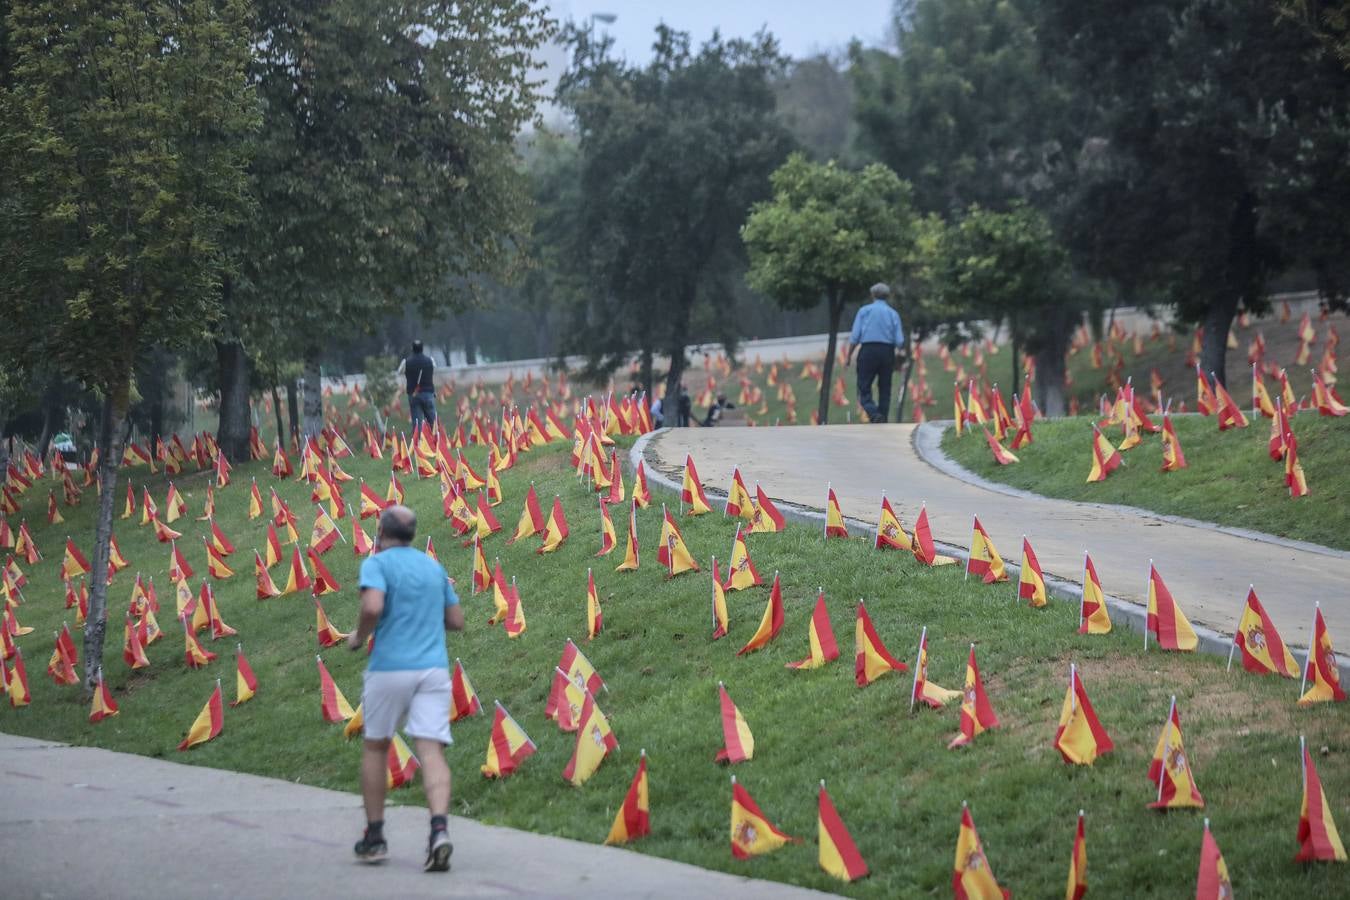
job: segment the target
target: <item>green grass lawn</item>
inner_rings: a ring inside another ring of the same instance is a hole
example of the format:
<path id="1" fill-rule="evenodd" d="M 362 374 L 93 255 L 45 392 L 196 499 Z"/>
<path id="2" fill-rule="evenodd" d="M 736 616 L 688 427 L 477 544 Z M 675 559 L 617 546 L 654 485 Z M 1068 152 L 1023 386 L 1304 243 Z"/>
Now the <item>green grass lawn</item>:
<path id="1" fill-rule="evenodd" d="M 1174 692 L 1211 821 L 1238 891 L 1249 896 L 1331 896 L 1346 889 L 1345 870 L 1293 863 L 1300 785 L 1298 734 L 1307 734 L 1341 829 L 1350 828 L 1350 733 L 1346 707 L 1295 709 L 1296 684 L 1224 671 L 1221 658 L 1144 653 L 1133 633 L 1088 638 L 1075 634 L 1076 605 L 1058 602 L 1034 612 L 1011 602 L 1012 587 L 965 583 L 956 568 L 930 570 L 899 554 L 874 552 L 864 539 L 823 541 L 816 527 L 754 537 L 750 551 L 766 579 L 781 570 L 787 613 L 784 633 L 763 652 L 734 656 L 760 619 L 767 592 L 758 588 L 729 595 L 731 636 L 710 642 L 710 582 L 706 571 L 666 580 L 654 561 L 660 506 L 639 513 L 643 568 L 614 574 L 622 551 L 598 561 L 598 511 L 593 497 L 567 472 L 564 447 L 531 451 L 502 480 L 507 499 L 497 511 L 509 533 L 530 479 L 544 499 L 558 492 L 569 516 L 571 537 L 557 554 L 537 556 L 533 540 L 506 547 L 504 533 L 486 543 L 520 585 L 529 628 L 517 641 L 484 624 L 493 606 L 488 595 L 467 596 L 470 557 L 443 522 L 436 483 L 405 478 L 409 499 L 450 571 L 464 586 L 469 628 L 449 640 L 488 708 L 500 698 L 540 748 L 504 783 L 481 778 L 491 716 L 457 723 L 449 756 L 456 775 L 453 812 L 489 822 L 595 842 L 604 839 L 643 748 L 649 753 L 653 834 L 634 850 L 740 874 L 872 897 L 947 895 L 962 799 L 969 801 L 995 873 L 1021 897 L 1055 897 L 1063 888 L 1077 810 L 1088 811 L 1089 881 L 1095 897 L 1180 896 L 1194 890 L 1202 814 L 1151 812 L 1147 762 Z M 53 529 L 42 524 L 47 481 L 25 496 L 25 512 L 46 560 L 31 568 L 20 621 L 38 630 L 21 639 L 32 687 L 33 705 L 16 711 L 0 703 L 0 730 L 351 790 L 357 787 L 358 746 L 321 721 L 313 605 L 307 594 L 255 602 L 250 555 L 266 527 L 245 519 L 250 475 L 265 489 L 275 483 L 262 464 L 237 466 L 233 485 L 218 493 L 219 524 L 237 545 L 236 577 L 216 584 L 221 614 L 238 632 L 261 685 L 255 700 L 225 712 L 223 735 L 185 754 L 174 749 L 219 677 L 233 696 L 233 640 L 206 644 L 222 657 L 205 670 L 187 671 L 171 611 L 160 616 L 169 637 L 149 649 L 153 667 L 133 675 L 120 660 L 121 622 L 136 570 L 155 574 L 160 597 L 173 603 L 165 574 L 169 552 L 139 525 L 118 520 L 115 532 L 132 567 L 116 577 L 105 667 L 122 715 L 97 725 L 86 723 L 88 705 L 76 688 L 57 688 L 42 674 L 54 631 L 65 618 L 58 572 L 65 533 L 89 540 L 94 494 Z M 909 675 L 891 675 L 861 690 L 852 671 L 854 603 L 862 597 L 891 652 L 911 663 L 921 626 L 929 626 L 933 681 L 959 689 L 972 640 L 1002 728 L 983 735 L 965 752 L 945 749 L 958 727 L 958 709 L 908 714 Z M 576 639 L 609 685 L 599 700 L 622 747 L 578 790 L 560 778 L 574 741 L 542 716 L 553 668 L 567 638 Z M 1118 749 L 1089 770 L 1066 767 L 1051 746 L 1070 661 L 1079 663 L 1094 704 Z M 822 777 L 874 874 L 852 887 L 831 880 L 816 867 L 815 788 Z M 732 771 L 780 828 L 804 842 L 746 863 L 732 860 L 727 832 Z M 728 770 L 712 762 L 721 740 L 716 685 L 723 679 L 757 738 L 754 759 Z M 790 672 L 783 664 L 807 655 L 807 625 L 817 586 L 824 587 L 843 658 L 818 671 Z M 357 560 L 342 543 L 325 558 L 344 589 L 324 603 L 340 629 L 355 624 Z M 729 552 L 734 526 L 713 514 L 681 522 L 687 542 L 700 563 Z M 586 567 L 594 565 L 607 629 L 590 645 L 584 640 Z M 364 657 L 332 649 L 323 658 L 355 705 Z M 203 571 L 202 523 L 180 520 L 190 564 Z M 350 458 L 343 466 L 384 490 L 388 463 Z M 1317 431 L 1300 420 L 1314 492 L 1320 490 Z M 277 486 L 308 527 L 308 489 L 293 480 Z M 194 516 L 200 514 L 206 475 L 179 478 Z M 1236 447 L 1257 440 L 1249 433 L 1223 437 Z M 155 477 L 148 484 L 161 504 L 166 483 Z M 1206 458 L 1199 441 L 1192 441 L 1196 470 Z M 1055 446 L 1044 426 L 1035 449 Z M 355 838 L 362 824 L 355 813 L 345 826 Z M 1127 474 L 1146 469 L 1139 449 Z M 421 802 L 418 789 L 398 792 L 407 802 Z"/>
<path id="2" fill-rule="evenodd" d="M 1283 463 L 1272 461 L 1268 455 L 1269 419 L 1252 419 L 1249 428 L 1219 432 L 1215 418 L 1192 415 L 1172 417 L 1188 464 L 1187 470 L 1161 473 L 1161 436 L 1145 436 L 1144 442 L 1122 454 L 1123 465 L 1103 482 L 1086 484 L 1091 458 L 1091 433 L 1087 417 L 1035 422 L 1033 430 L 1034 443 L 1016 452 L 1020 463 L 998 467 L 980 431 L 958 437 L 952 428 L 943 436 L 943 449 L 959 463 L 985 478 L 1049 496 L 1071 500 L 1123 504 L 1350 550 L 1350 421 L 1301 413 L 1292 422 L 1310 492 L 1309 496 L 1291 500 L 1283 480 Z M 1105 431 L 1115 445 L 1121 440 L 1119 426 Z"/>

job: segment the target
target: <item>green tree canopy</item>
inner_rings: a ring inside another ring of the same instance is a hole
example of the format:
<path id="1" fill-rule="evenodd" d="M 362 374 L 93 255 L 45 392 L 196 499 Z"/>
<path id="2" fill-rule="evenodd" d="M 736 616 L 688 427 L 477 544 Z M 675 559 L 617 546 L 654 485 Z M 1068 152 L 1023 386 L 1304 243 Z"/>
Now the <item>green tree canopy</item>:
<path id="1" fill-rule="evenodd" d="M 827 422 L 837 335 L 846 303 L 864 298 L 869 284 L 898 279 L 913 248 L 915 239 L 910 187 L 885 166 L 876 163 L 854 172 L 830 163 L 816 164 L 795 153 L 772 176 L 773 198 L 755 205 L 741 232 L 751 260 L 746 279 L 753 289 L 776 299 L 786 309 L 814 308 L 824 297 L 827 308 L 828 343 L 818 408 L 820 422 Z"/>

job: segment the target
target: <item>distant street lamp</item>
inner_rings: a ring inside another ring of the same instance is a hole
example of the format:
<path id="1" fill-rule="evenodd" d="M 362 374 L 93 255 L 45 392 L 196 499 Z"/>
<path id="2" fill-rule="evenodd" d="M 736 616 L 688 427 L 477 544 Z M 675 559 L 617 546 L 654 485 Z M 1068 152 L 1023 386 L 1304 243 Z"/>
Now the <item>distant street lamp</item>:
<path id="1" fill-rule="evenodd" d="M 599 13 L 593 13 L 590 18 L 595 21 L 608 25 L 613 24 L 617 18 L 617 14 L 603 12 Z"/>

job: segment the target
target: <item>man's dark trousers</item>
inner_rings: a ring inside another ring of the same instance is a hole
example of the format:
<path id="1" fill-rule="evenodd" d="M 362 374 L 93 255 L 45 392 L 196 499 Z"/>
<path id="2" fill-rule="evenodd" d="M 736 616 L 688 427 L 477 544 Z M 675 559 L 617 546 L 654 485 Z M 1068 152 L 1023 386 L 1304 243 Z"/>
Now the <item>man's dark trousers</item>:
<path id="1" fill-rule="evenodd" d="M 857 383 L 859 403 L 867 414 L 870 422 L 885 422 L 888 414 L 895 355 L 895 345 L 881 342 L 867 342 L 860 345 L 857 360 Z M 877 385 L 878 401 L 873 403 L 872 392 L 874 380 Z"/>

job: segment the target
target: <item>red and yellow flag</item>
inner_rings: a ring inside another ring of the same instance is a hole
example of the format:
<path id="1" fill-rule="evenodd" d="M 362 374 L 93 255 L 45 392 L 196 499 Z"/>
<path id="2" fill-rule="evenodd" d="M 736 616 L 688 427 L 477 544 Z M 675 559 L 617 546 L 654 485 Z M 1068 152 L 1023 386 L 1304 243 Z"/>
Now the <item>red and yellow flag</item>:
<path id="1" fill-rule="evenodd" d="M 61 571 L 62 578 L 69 580 L 91 572 L 91 566 L 84 554 L 76 547 L 72 540 L 68 537 L 65 547 L 65 551 Z"/>
<path id="2" fill-rule="evenodd" d="M 1210 830 L 1208 817 L 1204 821 L 1204 832 L 1200 857 L 1196 895 L 1197 900 L 1232 900 L 1234 895 L 1227 867 L 1221 852 Z"/>
<path id="3" fill-rule="evenodd" d="M 917 654 L 911 693 L 910 711 L 912 712 L 916 702 L 921 702 L 930 707 L 936 709 L 962 696 L 962 692 L 946 689 L 928 680 L 927 675 L 928 658 L 926 625 L 921 631 L 921 637 Z"/>
<path id="4" fill-rule="evenodd" d="M 185 662 L 188 667 L 194 669 L 203 667 L 216 659 L 216 654 L 204 649 L 195 634 L 194 626 L 190 626 L 187 620 L 185 616 L 179 620 L 185 627 Z"/>
<path id="5" fill-rule="evenodd" d="M 646 509 L 651 503 L 651 496 L 646 477 L 644 464 L 643 460 L 639 460 L 636 470 L 632 494 L 632 499 L 636 502 L 637 506 Z"/>
<path id="6" fill-rule="evenodd" d="M 829 874 L 845 882 L 851 882 L 869 875 L 869 870 L 849 832 L 839 816 L 822 780 L 818 796 L 818 861 L 822 869 Z"/>
<path id="7" fill-rule="evenodd" d="M 779 830 L 765 817 L 747 791 L 732 777 L 732 799 L 730 823 L 731 852 L 735 859 L 745 859 L 777 850 L 787 843 L 798 841 Z"/>
<path id="8" fill-rule="evenodd" d="M 1214 386 L 1218 401 L 1217 413 L 1219 428 L 1222 431 L 1234 428 L 1245 428 L 1249 424 L 1245 415 L 1221 382 L 1216 377 Z"/>
<path id="9" fill-rule="evenodd" d="M 1078 816 L 1072 850 L 1066 890 L 1066 900 L 1081 900 L 1087 894 L 1087 855 L 1085 837 L 1084 814 L 1080 809 Z"/>
<path id="10" fill-rule="evenodd" d="M 321 711 L 323 719 L 327 722 L 332 723 L 344 722 L 354 717 L 355 713 L 347 700 L 332 678 L 320 657 L 316 656 L 319 670 L 321 693 Z"/>
<path id="11" fill-rule="evenodd" d="M 237 643 L 236 662 L 236 698 L 230 705 L 236 707 L 252 699 L 258 689 L 258 682 L 242 650 L 242 645 Z"/>
<path id="12" fill-rule="evenodd" d="M 553 505 L 543 531 L 542 545 L 535 551 L 540 554 L 553 552 L 565 541 L 569 533 L 567 523 L 559 495 L 555 495 Z"/>
<path id="13" fill-rule="evenodd" d="M 1059 721 L 1053 744 L 1067 764 L 1092 765 L 1097 757 L 1113 750 L 1114 744 L 1096 716 L 1075 664 L 1071 664 L 1069 686 L 1062 705 Z"/>
<path id="14" fill-rule="evenodd" d="M 258 552 L 255 549 L 255 567 L 256 599 L 263 600 L 279 596 L 281 592 L 272 579 Z"/>
<path id="15" fill-rule="evenodd" d="M 1080 617 L 1079 634 L 1104 634 L 1110 632 L 1112 625 L 1101 584 L 1093 563 L 1089 555 L 1085 552 L 1084 572 L 1082 586 L 1082 595 L 1080 603 Z"/>
<path id="16" fill-rule="evenodd" d="M 1149 804 L 1149 808 L 1159 809 L 1178 808 L 1203 808 L 1204 801 L 1195 782 L 1189 755 L 1185 751 L 1176 699 L 1173 695 L 1168 716 L 1154 750 L 1148 773 L 1149 780 L 1157 785 L 1157 800 Z"/>
<path id="17" fill-rule="evenodd" d="M 935 544 L 924 504 L 921 508 L 915 527 L 912 544 L 912 552 L 918 561 L 929 566 L 953 565 L 957 562 L 956 558 L 936 553 Z"/>
<path id="18" fill-rule="evenodd" d="M 1242 665 L 1245 670 L 1258 674 L 1277 674 L 1289 678 L 1299 677 L 1299 667 L 1256 595 L 1253 587 L 1249 589 L 1245 606 L 1234 635 L 1234 646 L 1240 650 Z"/>
<path id="19" fill-rule="evenodd" d="M 787 663 L 785 667 L 793 669 L 812 669 L 821 667 L 827 662 L 837 659 L 839 654 L 828 613 L 822 588 L 819 592 L 809 625 L 809 656 L 803 660 Z"/>
<path id="20" fill-rule="evenodd" d="M 827 496 L 825 529 L 824 533 L 826 538 L 833 537 L 848 538 L 848 530 L 836 495 L 831 486 L 827 486 Z"/>
<path id="21" fill-rule="evenodd" d="M 1161 649 L 1190 652 L 1198 646 L 1198 637 L 1185 615 L 1170 593 L 1150 560 L 1148 591 L 1146 646 L 1149 632 L 1153 634 Z"/>
<path id="22" fill-rule="evenodd" d="M 755 632 L 743 647 L 737 652 L 737 656 L 760 649 L 766 645 L 778 635 L 784 623 L 784 610 L 779 575 L 775 573 L 768 600 L 760 622 Z"/>
<path id="23" fill-rule="evenodd" d="M 1109 474 L 1117 469 L 1122 462 L 1118 451 L 1094 424 L 1093 431 L 1092 458 L 1090 472 L 1087 478 L 1088 483 L 1104 481 Z"/>
<path id="24" fill-rule="evenodd" d="M 859 600 L 855 624 L 855 682 L 860 687 L 864 687 L 872 683 L 885 674 L 892 671 L 902 672 L 907 670 L 907 665 L 893 657 L 882 642 L 866 610 L 864 602 Z"/>
<path id="25" fill-rule="evenodd" d="M 737 707 L 731 699 L 722 682 L 719 681 L 720 712 L 723 736 L 723 746 L 715 756 L 715 762 L 724 762 L 730 764 L 742 762 L 753 758 L 754 740 L 751 730 Z"/>
<path id="26" fill-rule="evenodd" d="M 1347 408 L 1335 390 L 1329 387 L 1318 373 L 1312 372 L 1313 386 L 1313 404 L 1318 408 L 1320 416 L 1342 417 L 1350 413 L 1350 408 Z"/>
<path id="27" fill-rule="evenodd" d="M 340 643 L 346 639 L 347 633 L 340 632 L 330 621 L 320 600 L 315 597 L 314 602 L 316 610 L 316 634 L 320 648 L 327 648 Z"/>
<path id="28" fill-rule="evenodd" d="M 1298 701 L 1298 705 L 1304 706 L 1320 702 L 1337 702 L 1346 700 L 1346 694 L 1340 684 L 1340 674 L 1331 639 L 1320 610 L 1320 600 L 1316 605 L 1312 638 L 1307 662 L 1304 672 L 1303 686 L 1307 688 Z"/>
<path id="29" fill-rule="evenodd" d="M 309 543 L 311 554 L 323 554 L 327 552 L 336 544 L 340 537 L 340 533 L 332 519 L 322 508 L 316 505 L 314 522 Z"/>
<path id="30" fill-rule="evenodd" d="M 905 531 L 889 502 L 883 493 L 880 514 L 874 545 L 874 549 L 892 549 L 913 551 L 914 547 L 909 536 Z"/>
<path id="31" fill-rule="evenodd" d="M 420 763 L 400 735 L 396 732 L 390 742 L 386 757 L 386 790 L 392 790 L 410 784 L 420 768 Z"/>
<path id="32" fill-rule="evenodd" d="M 987 584 L 1004 581 L 1008 579 L 1005 565 L 992 540 L 975 515 L 972 539 L 966 574 L 976 574 Z"/>
<path id="33" fill-rule="evenodd" d="M 960 722 L 960 732 L 948 745 L 949 749 L 967 746 L 972 743 L 975 737 L 989 729 L 999 727 L 999 722 L 985 691 L 976 660 L 975 646 L 972 642 L 967 665 Z"/>
<path id="34" fill-rule="evenodd" d="M 600 602 L 596 589 L 592 571 L 588 567 L 588 579 L 586 605 L 588 639 L 592 640 L 603 630 L 603 616 Z"/>
<path id="35" fill-rule="evenodd" d="M 140 626 L 129 613 L 125 618 L 124 631 L 124 641 L 123 658 L 125 663 L 133 670 L 149 667 L 150 663 L 145 653 Z"/>
<path id="36" fill-rule="evenodd" d="M 726 579 L 723 584 L 724 590 L 729 591 L 739 590 L 764 584 L 750 557 L 747 541 L 740 525 L 738 525 L 735 536 Z"/>
<path id="37" fill-rule="evenodd" d="M 486 778 L 508 778 L 526 758 L 534 754 L 536 747 L 534 743 L 498 701 L 495 705 L 494 720 L 488 744 L 485 764 L 479 768 Z"/>
<path id="38" fill-rule="evenodd" d="M 1284 440 L 1285 482 L 1292 499 L 1307 496 L 1309 492 L 1305 474 L 1298 457 L 1297 439 L 1291 429 L 1285 433 Z"/>
<path id="39" fill-rule="evenodd" d="M 750 529 L 751 533 L 770 533 L 781 532 L 785 527 L 785 518 L 757 482 L 755 490 L 756 495 Z"/>
<path id="40" fill-rule="evenodd" d="M 298 546 L 293 549 L 293 554 L 289 569 L 287 582 L 282 594 L 295 593 L 311 587 L 313 582 L 301 556 Z"/>
<path id="41" fill-rule="evenodd" d="M 261 497 L 257 485 L 255 478 L 251 484 L 248 511 L 248 519 L 251 520 L 258 518 L 263 514 L 263 506 Z"/>
<path id="42" fill-rule="evenodd" d="M 686 571 L 699 571 L 699 567 L 689 552 L 678 527 L 663 505 L 663 522 L 657 556 L 659 561 L 667 570 L 667 577 L 672 577 Z"/>
<path id="43" fill-rule="evenodd" d="M 337 592 L 342 588 L 315 551 L 311 548 L 306 552 L 314 571 L 312 590 L 312 596 L 317 597 Z"/>
<path id="44" fill-rule="evenodd" d="M 984 434 L 986 441 L 994 460 L 997 465 L 1004 466 L 1020 462 L 1020 459 L 1013 453 L 1002 446 L 988 430 L 984 427 Z"/>
<path id="45" fill-rule="evenodd" d="M 601 557 L 607 555 L 617 547 L 617 534 L 609 512 L 608 503 L 603 497 L 599 499 L 601 532 L 601 546 L 595 557 Z"/>
<path id="46" fill-rule="evenodd" d="M 1012 893 L 1000 887 L 990 866 L 967 805 L 963 801 L 961 822 L 956 849 L 952 885 L 956 900 L 1007 900 Z"/>
<path id="47" fill-rule="evenodd" d="M 1218 410 L 1218 402 L 1208 380 L 1198 364 L 1195 367 L 1197 382 L 1197 410 L 1201 415 L 1209 416 Z"/>
<path id="48" fill-rule="evenodd" d="M 563 772 L 563 778 L 574 786 L 579 787 L 591 777 L 608 754 L 619 746 L 606 718 L 589 692 L 585 692 L 573 753 Z"/>
<path id="49" fill-rule="evenodd" d="M 650 834 L 649 795 L 647 773 L 647 759 L 644 749 L 640 756 L 638 768 L 613 823 L 609 833 L 604 842 L 607 845 L 624 844 Z"/>
<path id="50" fill-rule="evenodd" d="M 700 515 L 711 511 L 694 463 L 691 455 L 687 455 L 683 475 L 681 497 L 682 503 L 688 506 L 687 515 Z"/>
<path id="51" fill-rule="evenodd" d="M 89 723 L 96 723 L 102 720 L 119 714 L 119 709 L 104 680 L 100 674 L 94 694 L 88 719 Z"/>
<path id="52" fill-rule="evenodd" d="M 635 498 L 631 503 L 626 537 L 625 554 L 623 561 L 616 567 L 616 571 L 636 571 L 639 567 L 639 546 L 637 534 L 636 511 L 638 504 Z"/>
<path id="53" fill-rule="evenodd" d="M 1046 606 L 1047 598 L 1045 579 L 1038 560 L 1027 538 L 1023 535 L 1022 544 L 1022 557 L 1019 571 L 1018 588 L 1018 599 L 1027 600 L 1030 606 L 1039 608 Z"/>
<path id="54" fill-rule="evenodd" d="M 221 733 L 223 722 L 223 706 L 220 682 L 217 680 L 216 686 L 207 702 L 190 727 L 185 738 L 178 746 L 178 751 L 184 751 L 192 747 L 212 740 Z"/>
<path id="55" fill-rule="evenodd" d="M 1169 472 L 1187 468 L 1187 462 L 1169 414 L 1165 412 L 1163 416 L 1162 447 L 1162 462 L 1161 471 Z"/>
<path id="56" fill-rule="evenodd" d="M 206 541 L 204 545 L 207 557 L 207 568 L 209 576 L 217 580 L 232 577 L 234 573 L 217 551 L 210 541 Z"/>
<path id="57" fill-rule="evenodd" d="M 712 569 L 712 584 L 713 588 L 711 609 L 713 629 L 711 640 L 716 640 L 726 635 L 728 628 L 728 614 L 723 586 L 720 577 L 717 560 L 713 556 Z"/>
<path id="58" fill-rule="evenodd" d="M 481 704 L 477 694 L 460 660 L 456 658 L 451 674 L 451 708 L 450 719 L 452 723 L 468 716 L 481 713 Z"/>
<path id="59" fill-rule="evenodd" d="M 1300 737 L 1303 772 L 1303 788 L 1297 836 L 1300 848 L 1295 858 L 1299 862 L 1322 861 L 1346 862 L 1347 856 L 1332 815 L 1332 808 L 1328 802 L 1312 758 L 1307 749 L 1305 740 Z"/>
<path id="60" fill-rule="evenodd" d="M 754 501 L 746 487 L 738 467 L 733 469 L 732 478 L 724 511 L 726 515 L 740 518 L 750 521 L 753 517 Z"/>

